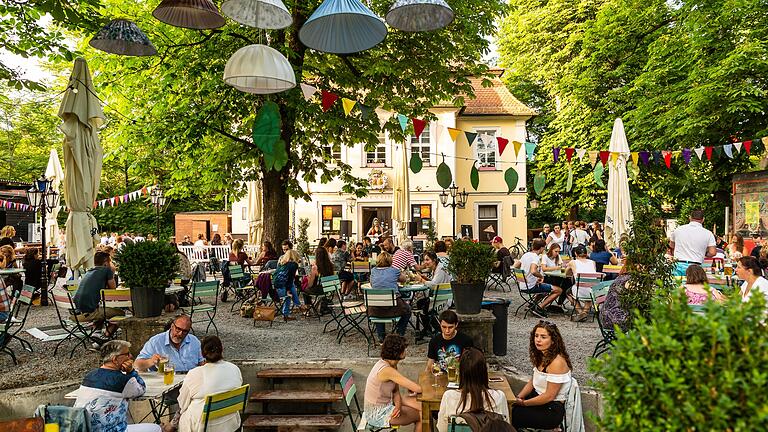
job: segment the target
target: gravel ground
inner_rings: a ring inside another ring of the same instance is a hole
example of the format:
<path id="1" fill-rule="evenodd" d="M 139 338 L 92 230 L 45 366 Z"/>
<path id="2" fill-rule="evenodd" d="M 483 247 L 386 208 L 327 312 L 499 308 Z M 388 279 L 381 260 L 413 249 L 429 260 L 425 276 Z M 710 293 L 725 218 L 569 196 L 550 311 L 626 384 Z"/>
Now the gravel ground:
<path id="1" fill-rule="evenodd" d="M 264 322 L 258 322 L 253 326 L 251 320 L 229 313 L 230 302 L 221 306 L 215 319 L 225 348 L 225 356 L 231 359 L 355 359 L 367 357 L 366 341 L 358 334 L 347 337 L 338 345 L 335 340 L 335 333 L 322 333 L 323 325 L 315 318 L 300 317 L 295 321 L 284 322 L 278 318 L 271 328 Z M 14 366 L 9 356 L 0 353 L 0 389 L 9 389 L 75 379 L 83 376 L 85 372 L 97 366 L 99 362 L 97 353 L 78 349 L 73 359 L 68 358 L 72 343 L 64 343 L 55 358 L 52 353 L 57 342 L 42 342 L 22 331 L 19 335 L 32 344 L 34 353 L 22 351 L 17 341 L 12 341 L 10 346 L 16 351 L 19 364 Z M 565 316 L 550 314 L 549 320 L 557 324 L 564 338 L 573 364 L 575 377 L 584 385 L 596 377 L 587 370 L 587 362 L 599 337 L 597 322 L 573 323 Z M 508 321 L 508 354 L 502 359 L 518 371 L 529 374 L 531 368 L 528 352 L 528 342 L 530 331 L 539 318 L 529 316 L 524 320 L 522 310 L 517 318 L 513 312 L 522 301 L 516 292 L 486 291 L 486 296 L 512 299 Z M 30 312 L 25 328 L 58 324 L 54 306 L 43 307 L 35 306 Z M 425 357 L 427 344 L 423 343 L 409 347 L 409 357 Z"/>

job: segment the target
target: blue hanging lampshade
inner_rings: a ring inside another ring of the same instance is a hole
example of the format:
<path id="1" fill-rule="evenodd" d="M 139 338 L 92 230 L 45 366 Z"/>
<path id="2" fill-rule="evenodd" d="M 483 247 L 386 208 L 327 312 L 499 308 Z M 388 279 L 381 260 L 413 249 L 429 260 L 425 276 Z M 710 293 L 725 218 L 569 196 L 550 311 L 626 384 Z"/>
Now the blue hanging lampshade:
<path id="1" fill-rule="evenodd" d="M 157 54 L 157 51 L 148 38 L 138 27 L 136 24 L 131 21 L 123 19 L 115 19 L 100 29 L 94 37 L 88 42 L 92 47 L 110 53 L 128 56 L 149 56 Z"/>
<path id="2" fill-rule="evenodd" d="M 299 33 L 299 38 L 304 45 L 314 50 L 337 54 L 350 54 L 368 49 L 383 41 L 387 33 L 387 29 L 382 19 L 374 14 L 371 10 L 358 0 L 325 0 L 313 13 L 305 23 Z"/>
<path id="3" fill-rule="evenodd" d="M 396 0 L 386 15 L 386 21 L 391 27 L 408 32 L 415 32 L 437 30 L 445 27 L 453 21 L 454 17 L 454 13 L 451 7 L 447 4 L 445 0 Z"/>

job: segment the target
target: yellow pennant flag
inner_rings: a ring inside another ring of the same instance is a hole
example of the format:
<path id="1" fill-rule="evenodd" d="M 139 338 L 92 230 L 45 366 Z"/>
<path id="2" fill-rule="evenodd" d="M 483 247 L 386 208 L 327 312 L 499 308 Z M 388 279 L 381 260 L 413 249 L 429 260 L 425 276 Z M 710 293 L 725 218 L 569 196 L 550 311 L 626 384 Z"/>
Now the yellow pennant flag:
<path id="1" fill-rule="evenodd" d="M 513 141 L 513 145 L 514 151 L 515 156 L 517 156 L 521 147 L 522 147 L 522 143 L 517 141 Z"/>
<path id="2" fill-rule="evenodd" d="M 611 152 L 610 155 L 612 163 L 615 166 L 619 156 L 619 153 L 617 152 Z"/>
<path id="3" fill-rule="evenodd" d="M 344 108 L 345 115 L 349 116 L 350 113 L 355 106 L 356 105 L 356 101 L 345 98 L 342 98 L 343 110 Z"/>
<path id="4" fill-rule="evenodd" d="M 635 166 L 638 166 L 639 154 L 639 152 L 631 152 L 631 157 L 632 161 Z"/>
<path id="5" fill-rule="evenodd" d="M 591 166 L 592 165 L 594 165 L 596 163 L 598 155 L 598 152 L 596 151 L 589 151 L 588 153 Z"/>
<path id="6" fill-rule="evenodd" d="M 764 145 L 764 146 L 768 146 L 768 137 L 764 137 L 762 138 L 761 139 L 761 140 Z"/>
<path id="7" fill-rule="evenodd" d="M 453 142 L 457 142 L 456 141 L 459 135 L 462 131 L 460 129 L 450 128 L 451 127 L 447 128 L 450 136 Z"/>

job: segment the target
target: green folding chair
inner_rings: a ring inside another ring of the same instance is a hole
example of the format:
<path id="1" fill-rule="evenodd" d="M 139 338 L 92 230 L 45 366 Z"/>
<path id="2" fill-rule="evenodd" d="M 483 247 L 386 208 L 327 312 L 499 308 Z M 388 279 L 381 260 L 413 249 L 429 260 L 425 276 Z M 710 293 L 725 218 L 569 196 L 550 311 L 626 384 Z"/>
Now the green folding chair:
<path id="1" fill-rule="evenodd" d="M 576 279 L 576 281 L 572 288 L 572 294 L 575 300 L 576 304 L 571 311 L 571 319 L 575 314 L 578 307 L 587 307 L 586 302 L 592 302 L 592 288 L 603 281 L 604 273 L 579 273 Z M 594 322 L 594 313 L 592 319 Z M 586 294 L 579 294 L 581 293 L 588 293 Z"/>
<path id="2" fill-rule="evenodd" d="M 229 415 L 234 413 L 243 412 L 247 405 L 249 389 L 250 386 L 247 384 L 235 389 L 206 396 L 202 414 L 203 432 L 207 432 L 208 421 Z"/>
<path id="3" fill-rule="evenodd" d="M 192 298 L 189 315 L 193 325 L 198 322 L 208 322 L 206 329 L 206 335 L 212 324 L 218 337 L 218 329 L 214 321 L 216 315 L 219 289 L 219 280 L 214 281 L 200 282 L 194 282 L 192 286 Z M 199 315 L 204 312 L 208 318 L 195 320 L 195 313 Z M 201 302 L 203 297 L 212 298 L 213 304 Z"/>
<path id="4" fill-rule="evenodd" d="M 371 341 L 376 341 L 376 336 L 374 332 L 376 324 L 381 324 L 385 325 L 390 324 L 393 326 L 393 331 L 400 318 L 399 316 L 393 317 L 380 317 L 370 314 L 370 307 L 393 307 L 397 306 L 397 291 L 388 289 L 376 289 L 370 288 L 363 290 L 365 304 L 365 308 L 367 313 L 368 326 L 371 337 L 368 341 L 368 355 L 370 356 Z"/>
<path id="5" fill-rule="evenodd" d="M 600 310 L 605 301 L 610 285 L 602 284 L 595 285 L 591 292 L 592 307 L 598 323 L 602 339 L 598 341 L 591 357 L 596 357 L 609 350 L 613 342 L 616 338 L 615 333 L 613 328 L 606 328 L 603 324 L 600 314 Z"/>

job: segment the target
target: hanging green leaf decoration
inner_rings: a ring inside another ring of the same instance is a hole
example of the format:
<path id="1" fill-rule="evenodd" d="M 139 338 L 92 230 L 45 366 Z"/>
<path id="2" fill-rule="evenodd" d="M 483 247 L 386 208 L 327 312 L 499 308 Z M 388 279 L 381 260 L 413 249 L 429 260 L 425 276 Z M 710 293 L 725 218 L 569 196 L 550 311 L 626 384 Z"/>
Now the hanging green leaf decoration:
<path id="1" fill-rule="evenodd" d="M 638 170 L 639 170 L 635 165 L 630 163 L 626 167 L 629 178 L 635 181 L 637 180 Z"/>
<path id="2" fill-rule="evenodd" d="M 571 166 L 569 166 L 566 188 L 566 192 L 570 192 L 572 188 L 573 184 L 573 171 Z"/>
<path id="3" fill-rule="evenodd" d="M 537 172 L 534 177 L 534 190 L 537 196 L 541 196 L 541 194 L 544 188 L 546 181 L 546 177 L 541 171 L 537 171 Z"/>
<path id="4" fill-rule="evenodd" d="M 604 188 L 605 188 L 605 186 L 602 179 L 602 176 L 604 172 L 604 168 L 601 162 L 598 161 L 595 166 L 593 173 L 594 178 L 595 182 L 599 187 Z"/>
<path id="5" fill-rule="evenodd" d="M 268 100 L 261 108 L 254 121 L 252 135 L 254 142 L 259 149 L 264 153 L 273 153 L 275 144 L 280 137 L 281 129 L 281 119 L 278 105 L 274 102 Z"/>
<path id="6" fill-rule="evenodd" d="M 409 165 L 410 168 L 413 173 L 418 173 L 422 170 L 423 164 L 423 163 L 418 153 L 414 152 L 413 152 L 411 156 L 410 162 Z"/>
<path id="7" fill-rule="evenodd" d="M 519 177 L 517 172 L 512 167 L 506 170 L 504 175 L 505 181 L 508 187 L 508 194 L 514 192 L 516 189 Z"/>
<path id="8" fill-rule="evenodd" d="M 479 172 L 476 166 L 477 161 L 476 160 L 473 164 L 470 175 L 470 178 L 471 184 L 474 190 L 477 190 L 479 185 Z"/>
<path id="9" fill-rule="evenodd" d="M 287 164 L 288 160 L 288 154 L 286 148 L 285 141 L 279 139 L 274 145 L 273 152 L 269 153 L 264 153 L 264 159 L 265 165 L 267 170 L 273 169 L 276 171 L 280 171 Z"/>
<path id="10" fill-rule="evenodd" d="M 436 176 L 438 184 L 444 189 L 448 189 L 451 185 L 452 181 L 452 174 L 450 169 L 448 165 L 443 161 L 438 167 L 436 172 Z"/>

